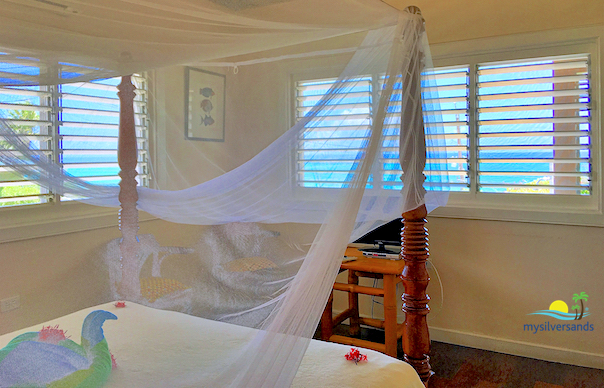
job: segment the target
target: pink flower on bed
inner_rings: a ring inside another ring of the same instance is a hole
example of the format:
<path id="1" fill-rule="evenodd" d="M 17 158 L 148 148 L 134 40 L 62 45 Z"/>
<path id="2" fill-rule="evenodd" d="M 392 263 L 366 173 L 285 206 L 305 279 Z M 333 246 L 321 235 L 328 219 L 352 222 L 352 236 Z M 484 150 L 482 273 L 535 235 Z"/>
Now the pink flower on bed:
<path id="1" fill-rule="evenodd" d="M 367 356 L 363 354 L 361 354 L 359 350 L 351 347 L 351 351 L 347 354 L 345 356 L 346 359 L 350 361 L 354 361 L 356 365 L 359 362 L 366 362 L 367 360 Z"/>
<path id="2" fill-rule="evenodd" d="M 126 303 L 123 301 L 119 301 L 114 304 L 116 308 L 124 308 L 126 307 Z"/>

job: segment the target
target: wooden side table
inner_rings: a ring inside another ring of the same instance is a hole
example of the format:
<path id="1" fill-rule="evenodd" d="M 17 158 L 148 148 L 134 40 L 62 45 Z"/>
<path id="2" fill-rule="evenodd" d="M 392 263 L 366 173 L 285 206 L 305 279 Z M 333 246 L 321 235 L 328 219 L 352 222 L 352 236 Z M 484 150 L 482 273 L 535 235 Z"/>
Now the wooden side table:
<path id="1" fill-rule="evenodd" d="M 332 292 L 321 319 L 321 340 L 368 348 L 379 351 L 393 357 L 397 357 L 397 341 L 403 334 L 403 324 L 397 324 L 397 305 L 396 284 L 402 281 L 400 276 L 406 263 L 402 260 L 394 260 L 366 257 L 357 248 L 347 247 L 346 256 L 351 257 L 356 257 L 356 260 L 345 262 L 341 264 L 341 271 L 348 270 L 348 283 L 334 283 L 333 290 L 344 291 L 349 293 L 349 305 L 347 309 L 333 318 L 333 291 Z M 350 336 L 359 335 L 361 324 L 383 329 L 385 334 L 385 344 L 333 334 L 333 328 L 350 317 Z M 384 315 L 384 320 L 359 317 L 358 294 L 363 294 L 383 297 Z M 364 277 L 378 279 L 383 279 L 383 289 L 359 285 L 359 277 Z"/>

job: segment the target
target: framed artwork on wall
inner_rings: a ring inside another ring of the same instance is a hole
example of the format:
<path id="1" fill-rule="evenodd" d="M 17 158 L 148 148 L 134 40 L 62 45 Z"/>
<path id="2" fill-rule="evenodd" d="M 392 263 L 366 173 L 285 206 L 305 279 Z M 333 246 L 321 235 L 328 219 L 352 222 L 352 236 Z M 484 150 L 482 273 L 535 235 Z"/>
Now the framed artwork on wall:
<path id="1" fill-rule="evenodd" d="M 188 67 L 185 68 L 185 139 L 194 140 L 223 142 L 225 131 L 225 106 L 226 76 L 222 74 L 212 72 Z"/>

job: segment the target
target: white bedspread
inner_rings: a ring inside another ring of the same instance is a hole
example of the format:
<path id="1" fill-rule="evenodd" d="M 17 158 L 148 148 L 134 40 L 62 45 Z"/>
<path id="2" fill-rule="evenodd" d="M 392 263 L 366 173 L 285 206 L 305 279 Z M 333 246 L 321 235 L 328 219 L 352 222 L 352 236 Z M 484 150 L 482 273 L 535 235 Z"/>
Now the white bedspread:
<path id="1" fill-rule="evenodd" d="M 117 360 L 118 368 L 114 370 L 107 385 L 108 388 L 149 388 L 200 387 L 196 378 L 200 365 L 211 369 L 217 354 L 228 356 L 229 352 L 235 352 L 238 345 L 255 333 L 253 329 L 212 321 L 175 312 L 158 310 L 128 302 L 126 308 L 117 308 L 111 303 L 93 307 L 26 329 L 0 336 L 0 348 L 4 347 L 15 336 L 24 332 L 40 330 L 43 325 L 58 325 L 75 341 L 79 343 L 82 322 L 89 312 L 100 309 L 109 311 L 118 316 L 118 321 L 106 321 L 104 327 L 105 335 L 111 351 Z M 358 364 L 345 360 L 344 355 L 350 350 L 349 346 L 312 340 L 292 385 L 297 388 L 332 387 L 367 388 L 371 387 L 424 388 L 418 376 L 408 364 L 372 350 L 362 350 L 368 357 L 368 362 Z"/>

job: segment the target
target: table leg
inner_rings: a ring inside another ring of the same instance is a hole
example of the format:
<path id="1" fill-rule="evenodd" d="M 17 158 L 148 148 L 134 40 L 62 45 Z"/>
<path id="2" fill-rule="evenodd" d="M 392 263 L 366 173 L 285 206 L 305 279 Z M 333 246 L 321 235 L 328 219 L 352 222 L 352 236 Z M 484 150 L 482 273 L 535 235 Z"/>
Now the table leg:
<path id="1" fill-rule="evenodd" d="M 321 339 L 325 341 L 329 341 L 333 333 L 333 289 L 330 295 L 326 306 L 322 315 L 321 322 Z"/>
<path id="2" fill-rule="evenodd" d="M 350 318 L 350 327 L 349 334 L 352 336 L 356 336 L 360 334 L 359 309 L 359 304 L 358 293 L 352 292 L 348 292 L 349 306 L 350 311 L 351 309 L 352 314 Z M 358 285 L 359 281 L 359 278 L 353 270 L 349 270 L 348 279 L 348 284 L 353 284 Z"/>
<path id="3" fill-rule="evenodd" d="M 386 354 L 397 358 L 397 314 L 396 291 L 396 279 L 395 275 L 390 275 L 384 274 L 383 280 L 384 290 L 384 325 Z"/>

